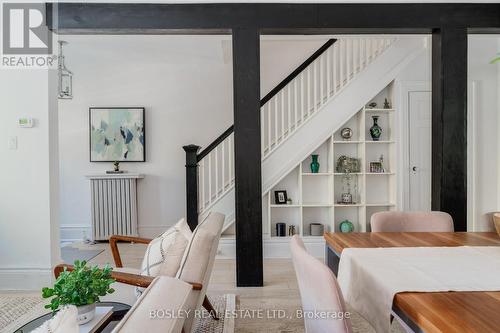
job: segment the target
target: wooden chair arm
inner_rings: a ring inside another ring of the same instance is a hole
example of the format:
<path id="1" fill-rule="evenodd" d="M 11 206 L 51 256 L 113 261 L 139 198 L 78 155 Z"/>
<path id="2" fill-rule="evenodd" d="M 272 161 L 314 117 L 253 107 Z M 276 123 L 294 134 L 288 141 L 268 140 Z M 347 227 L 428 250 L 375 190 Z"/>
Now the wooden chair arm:
<path id="1" fill-rule="evenodd" d="M 114 235 L 109 238 L 109 243 L 112 253 L 116 268 L 117 267 L 123 267 L 119 251 L 117 244 L 118 241 L 121 241 L 135 243 L 148 244 L 150 243 L 152 239 L 142 238 L 138 237 L 126 236 L 116 235 Z"/>
<path id="2" fill-rule="evenodd" d="M 147 276 L 129 273 L 112 271 L 110 276 L 118 282 L 130 285 L 146 288 L 149 286 L 154 279 L 154 277 Z M 54 267 L 54 274 L 56 278 L 63 272 L 65 267 L 68 271 L 72 271 L 75 267 L 73 265 L 61 264 Z M 199 283 L 185 282 L 191 284 L 193 290 L 201 290 L 203 286 Z"/>

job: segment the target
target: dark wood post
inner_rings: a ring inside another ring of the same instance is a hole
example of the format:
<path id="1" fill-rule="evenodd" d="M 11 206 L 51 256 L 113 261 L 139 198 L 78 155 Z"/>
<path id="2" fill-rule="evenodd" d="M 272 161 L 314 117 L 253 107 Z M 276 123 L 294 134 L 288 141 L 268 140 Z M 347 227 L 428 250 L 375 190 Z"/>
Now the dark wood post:
<path id="1" fill-rule="evenodd" d="M 454 219 L 455 231 L 466 231 L 467 227 L 467 42 L 467 28 L 450 26 L 433 31 L 432 53 L 432 209 L 444 211 L 450 213 Z"/>
<path id="2" fill-rule="evenodd" d="M 235 178 L 236 218 L 236 258 L 237 286 L 263 286 L 262 212 L 261 155 L 260 97 L 260 55 L 259 51 L 260 39 L 259 31 L 254 28 L 233 29 L 233 69 L 234 111 Z"/>
<path id="3" fill-rule="evenodd" d="M 187 222 L 191 229 L 191 231 L 195 229 L 198 223 L 198 165 L 197 154 L 200 148 L 199 146 L 195 145 L 182 146 L 186 153 L 186 205 L 187 209 L 186 214 Z"/>

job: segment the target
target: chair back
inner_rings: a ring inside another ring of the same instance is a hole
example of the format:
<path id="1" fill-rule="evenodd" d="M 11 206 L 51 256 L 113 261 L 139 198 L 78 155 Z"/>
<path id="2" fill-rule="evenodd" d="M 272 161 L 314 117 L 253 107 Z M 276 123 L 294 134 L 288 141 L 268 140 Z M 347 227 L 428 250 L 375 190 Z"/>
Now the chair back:
<path id="1" fill-rule="evenodd" d="M 193 232 L 192 237 L 187 247 L 178 272 L 176 277 L 184 281 L 191 282 L 202 283 L 202 290 L 198 291 L 193 290 L 188 300 L 187 307 L 194 310 L 200 308 L 206 295 L 206 289 L 210 280 L 212 270 L 224 222 L 225 217 L 222 213 L 211 212 L 201 221 Z M 186 319 L 184 326 L 184 332 L 188 333 L 192 331 L 193 321 L 193 315 Z"/>
<path id="2" fill-rule="evenodd" d="M 346 309 L 342 294 L 336 279 L 331 270 L 325 265 L 307 252 L 301 239 L 296 235 L 291 238 L 291 250 L 293 262 L 298 282 L 304 314 L 306 333 L 345 333 L 352 332 L 351 322 L 349 318 L 344 316 Z M 324 313 L 329 315 L 327 319 L 322 319 L 314 318 L 315 313 L 320 314 Z"/>
<path id="3" fill-rule="evenodd" d="M 137 301 L 113 330 L 112 333 L 134 333 L 138 332 L 159 333 L 177 333 L 181 332 L 184 321 L 184 313 L 188 310 L 185 306 L 192 289 L 191 285 L 178 279 L 164 276 L 155 278 L 148 288 L 144 290 L 140 297 Z"/>
<path id="4" fill-rule="evenodd" d="M 453 218 L 448 213 L 436 211 L 430 212 L 411 212 L 389 211 L 377 212 L 371 216 L 371 231 L 374 232 L 454 232 Z"/>

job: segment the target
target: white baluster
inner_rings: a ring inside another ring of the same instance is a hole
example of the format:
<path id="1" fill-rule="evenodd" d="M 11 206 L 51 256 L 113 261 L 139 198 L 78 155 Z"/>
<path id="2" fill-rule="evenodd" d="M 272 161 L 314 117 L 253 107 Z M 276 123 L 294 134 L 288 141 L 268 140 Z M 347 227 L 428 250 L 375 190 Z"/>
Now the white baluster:
<path id="1" fill-rule="evenodd" d="M 291 130 L 291 91 L 291 83 L 289 83 L 286 88 L 287 90 L 287 105 L 288 125 L 287 136 L 290 134 Z"/>
<path id="2" fill-rule="evenodd" d="M 339 56 L 340 64 L 340 70 L 339 68 L 340 74 L 340 87 L 338 88 L 342 88 L 344 85 L 344 67 L 345 51 L 344 42 L 342 39 L 340 42 L 340 52 Z"/>
<path id="3" fill-rule="evenodd" d="M 205 159 L 202 159 L 200 162 L 200 166 L 199 170 L 201 189 L 200 194 L 201 198 L 200 202 L 200 206 L 199 210 L 200 212 L 204 210 L 205 204 L 205 168 L 204 170 Z"/>
<path id="4" fill-rule="evenodd" d="M 297 129 L 298 123 L 298 109 L 297 111 L 298 105 L 298 91 L 297 93 L 298 77 L 297 80 L 294 80 L 294 112 L 295 118 L 294 116 L 295 129 Z"/>
<path id="5" fill-rule="evenodd" d="M 300 107 L 300 111 L 301 117 L 300 115 L 301 123 L 302 124 L 304 120 L 304 75 L 303 73 L 299 75 L 301 76 L 300 82 L 301 88 L 300 86 L 300 91 L 301 95 L 300 102 L 301 106 Z"/>
<path id="6" fill-rule="evenodd" d="M 322 55 L 319 60 L 319 68 L 320 86 L 319 105 L 320 107 L 323 103 L 324 91 L 324 68 L 323 61 L 324 63 L 324 58 Z"/>
<path id="7" fill-rule="evenodd" d="M 326 83 L 327 87 L 327 101 L 330 96 L 331 92 L 331 57 L 332 47 L 331 47 L 327 50 L 326 55 L 326 64 L 327 70 L 326 68 L 327 77 L 327 81 Z"/>
<path id="8" fill-rule="evenodd" d="M 333 70 L 333 94 L 334 96 L 337 92 L 337 84 L 338 86 L 337 79 L 337 55 L 339 47 L 339 44 L 337 44 L 337 46 L 334 45 L 333 52 L 333 58 L 332 62 Z M 340 43 L 340 39 L 336 42 L 338 43 Z"/>
<path id="9" fill-rule="evenodd" d="M 273 127 L 275 128 L 274 139 L 273 141 L 275 148 L 278 142 L 278 101 L 277 96 L 275 96 L 274 101 L 275 106 L 274 109 L 275 112 L 274 117 L 275 126 Z"/>
<path id="10" fill-rule="evenodd" d="M 229 178 L 230 184 L 229 184 L 230 186 L 232 181 L 233 175 L 233 163 L 232 165 L 233 151 L 232 138 L 234 134 L 231 134 L 228 138 L 229 144 L 228 142 L 229 150 L 228 152 L 229 156 L 229 166 L 228 164 L 229 172 Z"/>
<path id="11" fill-rule="evenodd" d="M 317 72 L 318 70 L 317 61 L 315 61 L 313 65 L 313 99 L 313 111 L 314 113 L 317 109 L 317 95 L 318 91 L 317 87 L 319 78 L 319 76 Z"/>
<path id="12" fill-rule="evenodd" d="M 222 175 L 221 174 L 222 182 L 222 191 L 221 195 L 224 192 L 225 188 L 225 161 L 226 163 L 225 156 L 225 152 L 226 138 L 221 144 L 221 157 L 222 169 L 221 167 Z"/>
<path id="13" fill-rule="evenodd" d="M 218 154 L 219 146 L 216 146 L 214 150 L 215 158 L 215 169 L 214 167 L 215 175 L 215 198 L 213 199 L 217 199 L 219 194 L 219 185 L 218 178 L 219 170 L 218 166 L 219 162 L 219 158 Z"/>
<path id="14" fill-rule="evenodd" d="M 311 91 L 311 80 L 310 75 L 311 77 L 310 71 L 311 73 L 310 68 L 307 68 L 307 100 L 306 115 L 309 116 L 310 109 Z"/>
<path id="15" fill-rule="evenodd" d="M 267 154 L 270 152 L 271 146 L 272 127 L 271 116 L 272 111 L 271 104 L 269 101 L 268 103 L 266 103 L 268 106 L 268 122 L 267 126 L 268 130 L 268 139 Z"/>
<path id="16" fill-rule="evenodd" d="M 280 141 L 282 142 L 284 138 L 284 133 L 285 115 L 285 107 L 284 96 L 284 92 L 283 90 L 278 94 L 280 94 L 281 106 L 280 111 L 281 109 L 281 137 L 280 135 L 281 140 Z"/>
<path id="17" fill-rule="evenodd" d="M 351 77 L 351 73 L 353 73 L 353 63 L 352 48 L 353 46 L 352 39 L 349 38 L 347 41 L 346 59 L 347 63 L 346 78 L 346 83 L 348 83 L 350 81 Z"/>
<path id="18" fill-rule="evenodd" d="M 208 204 L 209 206 L 212 201 L 212 161 L 212 153 L 210 153 L 206 156 L 208 159 L 208 189 L 209 189 L 208 194 L 209 196 L 208 201 L 207 205 Z"/>

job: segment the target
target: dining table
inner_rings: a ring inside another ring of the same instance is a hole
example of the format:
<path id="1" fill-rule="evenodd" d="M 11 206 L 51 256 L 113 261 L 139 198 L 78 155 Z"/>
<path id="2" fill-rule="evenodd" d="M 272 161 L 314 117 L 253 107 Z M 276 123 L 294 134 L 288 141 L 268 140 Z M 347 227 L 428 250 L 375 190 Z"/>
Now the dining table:
<path id="1" fill-rule="evenodd" d="M 500 332 L 500 291 L 452 291 L 446 292 L 401 292 L 396 294 L 393 299 L 392 312 L 414 332 L 447 332 L 467 332 L 496 333 Z M 378 248 L 401 247 L 446 247 L 469 246 L 500 246 L 500 237 L 494 232 L 384 232 L 349 233 L 329 232 L 324 234 L 326 245 L 325 261 L 330 269 L 337 275 L 342 251 L 347 248 Z"/>

